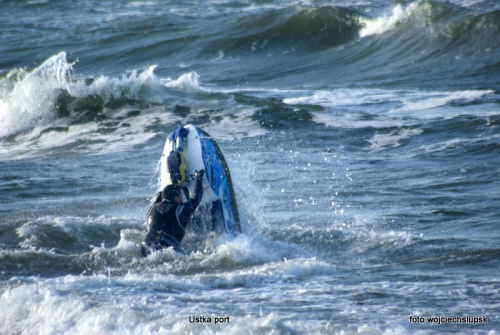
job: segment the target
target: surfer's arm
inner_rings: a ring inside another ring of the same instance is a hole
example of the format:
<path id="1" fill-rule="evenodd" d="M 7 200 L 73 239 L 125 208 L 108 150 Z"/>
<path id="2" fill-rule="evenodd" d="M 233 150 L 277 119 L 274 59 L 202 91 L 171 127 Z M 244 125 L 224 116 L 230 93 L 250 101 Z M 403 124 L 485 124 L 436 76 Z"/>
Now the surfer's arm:
<path id="1" fill-rule="evenodd" d="M 196 208 L 199 204 L 200 203 L 203 196 L 203 177 L 205 170 L 200 170 L 202 171 L 197 171 L 195 174 L 196 183 L 193 197 L 190 198 L 189 203 L 189 207 L 194 208 Z"/>
<path id="2" fill-rule="evenodd" d="M 182 186 L 181 190 L 182 190 L 184 198 L 184 199 L 189 200 L 190 198 L 189 190 L 188 189 L 186 186 Z"/>
<path id="3" fill-rule="evenodd" d="M 204 169 L 202 171 L 195 173 L 195 177 L 196 183 L 193 197 L 189 198 L 189 199 L 185 204 L 184 202 L 184 207 L 181 214 L 180 213 L 179 220 L 180 224 L 184 227 L 186 226 L 190 218 L 191 214 L 195 211 L 197 207 L 200 203 L 203 195 L 203 177 Z"/>

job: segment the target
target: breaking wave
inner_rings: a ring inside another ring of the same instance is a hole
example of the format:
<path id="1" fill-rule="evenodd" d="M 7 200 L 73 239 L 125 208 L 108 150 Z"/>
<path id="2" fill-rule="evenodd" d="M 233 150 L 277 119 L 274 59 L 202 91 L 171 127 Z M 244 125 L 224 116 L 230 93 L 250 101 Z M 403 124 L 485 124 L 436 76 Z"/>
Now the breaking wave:
<path id="1" fill-rule="evenodd" d="M 175 80 L 170 79 L 160 80 L 154 73 L 155 65 L 141 70 L 133 70 L 122 76 L 113 78 L 103 75 L 96 77 L 80 78 L 73 73 L 73 63 L 66 61 L 66 52 L 62 52 L 49 58 L 38 67 L 31 71 L 15 69 L 9 72 L 0 82 L 0 138 L 8 137 L 38 126 L 43 127 L 58 118 L 68 117 L 71 123 L 78 123 L 98 119 L 100 115 L 118 109 L 123 113 L 123 109 L 117 107 L 135 102 L 143 107 L 165 103 L 171 96 L 167 89 L 197 91 L 201 90 L 198 80 L 198 75 L 194 72 L 183 75 Z"/>

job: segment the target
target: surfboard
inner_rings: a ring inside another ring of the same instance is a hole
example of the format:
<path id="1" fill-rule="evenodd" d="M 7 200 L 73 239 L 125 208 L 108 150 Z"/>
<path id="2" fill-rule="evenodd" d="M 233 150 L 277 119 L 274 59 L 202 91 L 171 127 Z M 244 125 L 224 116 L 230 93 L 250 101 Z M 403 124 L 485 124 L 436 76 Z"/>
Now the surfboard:
<path id="1" fill-rule="evenodd" d="M 193 177 L 195 171 L 206 170 L 203 180 L 203 195 L 199 208 L 205 209 L 210 214 L 212 223 L 216 223 L 225 232 L 233 236 L 241 232 L 238 210 L 229 169 L 222 153 L 215 140 L 208 134 L 194 125 L 188 125 L 178 128 L 169 134 L 165 143 L 161 163 L 160 190 L 170 184 L 176 183 L 187 187 L 192 194 L 195 184 Z M 172 159 L 175 155 L 177 164 L 180 168 L 172 168 Z M 185 174 L 178 173 L 185 168 Z"/>

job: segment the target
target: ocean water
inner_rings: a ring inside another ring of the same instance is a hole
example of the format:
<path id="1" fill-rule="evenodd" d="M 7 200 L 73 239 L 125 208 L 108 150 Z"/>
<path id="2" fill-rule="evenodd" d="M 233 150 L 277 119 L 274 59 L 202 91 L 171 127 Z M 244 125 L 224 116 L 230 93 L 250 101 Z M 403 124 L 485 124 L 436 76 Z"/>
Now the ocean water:
<path id="1" fill-rule="evenodd" d="M 409 1 L 350 0 L 346 1 L 210 0 L 135 1 L 1 0 L 0 31 L 0 334 L 498 334 L 500 330 L 500 2 L 491 0 Z M 230 167 L 243 229 L 239 237 L 200 237 L 192 229 L 184 241 L 184 252 L 165 250 L 142 258 L 138 246 L 145 233 L 145 215 L 159 184 L 159 162 L 167 135 L 178 126 L 191 123 L 215 137 Z"/>

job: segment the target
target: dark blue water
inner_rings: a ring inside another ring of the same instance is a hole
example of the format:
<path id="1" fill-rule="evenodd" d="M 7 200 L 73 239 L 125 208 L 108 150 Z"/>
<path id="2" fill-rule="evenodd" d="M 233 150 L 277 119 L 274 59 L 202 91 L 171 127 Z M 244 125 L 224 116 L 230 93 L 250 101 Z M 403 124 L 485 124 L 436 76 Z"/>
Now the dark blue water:
<path id="1" fill-rule="evenodd" d="M 475 0 L 387 2 L 369 0 L 335 1 L 41 1 L 1 1 L 0 43 L 0 334 L 426 334 L 430 333 L 497 334 L 500 327 L 500 62 L 500 3 Z M 145 215 L 159 183 L 159 161 L 167 135 L 178 126 L 191 123 L 210 133 L 222 149 L 231 172 L 244 232 L 234 240 L 224 236 L 203 240 L 192 229 L 184 240 L 184 253 L 166 250 L 142 259 L 138 245 L 145 234 Z"/>

